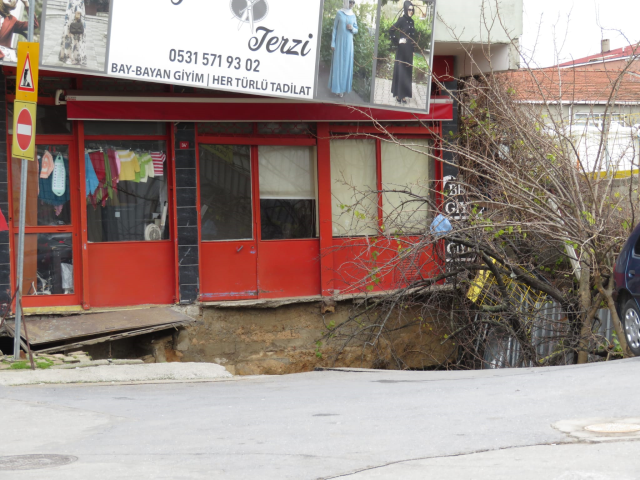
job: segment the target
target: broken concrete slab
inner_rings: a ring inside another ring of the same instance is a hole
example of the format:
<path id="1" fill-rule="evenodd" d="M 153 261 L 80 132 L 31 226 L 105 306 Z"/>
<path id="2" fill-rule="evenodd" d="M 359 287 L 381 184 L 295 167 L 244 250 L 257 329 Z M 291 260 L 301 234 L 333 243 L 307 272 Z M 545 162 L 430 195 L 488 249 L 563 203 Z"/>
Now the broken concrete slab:
<path id="1" fill-rule="evenodd" d="M 53 369 L 68 369 L 81 368 L 94 367 L 106 365 L 110 365 L 108 360 L 97 360 L 95 361 L 90 361 L 74 363 L 58 365 L 56 365 L 49 368 Z"/>
<path id="2" fill-rule="evenodd" d="M 132 360 L 124 359 L 110 359 L 107 363 L 114 365 L 140 365 L 145 363 L 143 360 L 139 359 L 130 359 Z"/>
<path id="3" fill-rule="evenodd" d="M 26 318 L 31 345 L 36 346 L 69 340 L 100 336 L 108 337 L 113 334 L 138 330 L 145 332 L 150 329 L 168 328 L 193 322 L 193 318 L 167 307 L 149 307 L 144 308 L 97 313 L 91 313 L 66 316 L 53 315 L 49 316 L 39 316 Z M 74 344 L 54 348 L 66 349 L 75 351 L 82 346 Z M 7 326 L 13 328 L 12 320 L 7 320 Z"/>

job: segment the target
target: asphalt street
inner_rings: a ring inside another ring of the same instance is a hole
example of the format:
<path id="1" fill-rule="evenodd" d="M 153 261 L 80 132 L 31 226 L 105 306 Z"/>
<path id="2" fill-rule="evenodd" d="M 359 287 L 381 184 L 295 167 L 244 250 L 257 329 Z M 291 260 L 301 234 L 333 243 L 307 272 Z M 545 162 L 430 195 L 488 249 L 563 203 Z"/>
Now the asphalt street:
<path id="1" fill-rule="evenodd" d="M 489 479 L 628 480 L 640 478 L 640 441 L 609 438 L 607 443 L 594 443 L 569 436 L 551 425 L 568 420 L 586 424 L 640 416 L 640 358 L 606 363 L 558 368 L 456 372 L 331 371 L 282 376 L 223 379 L 213 382 L 122 385 L 83 385 L 0 387 L 0 423 L 3 432 L 0 447 L 0 478 L 5 479 L 259 479 Z M 66 456 L 68 464 L 41 469 L 3 470 L 3 457 L 35 454 Z"/>

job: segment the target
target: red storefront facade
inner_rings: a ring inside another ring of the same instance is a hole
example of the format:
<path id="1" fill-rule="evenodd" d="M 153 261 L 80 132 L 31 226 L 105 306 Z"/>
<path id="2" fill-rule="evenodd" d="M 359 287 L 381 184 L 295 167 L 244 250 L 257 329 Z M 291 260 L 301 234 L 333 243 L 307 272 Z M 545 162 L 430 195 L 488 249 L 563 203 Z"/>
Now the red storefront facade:
<path id="1" fill-rule="evenodd" d="M 427 175 L 436 187 L 443 178 L 437 139 L 442 132 L 442 122 L 453 118 L 453 104 L 449 98 L 436 98 L 428 115 L 419 115 L 389 111 L 241 96 L 162 85 L 42 72 L 36 141 L 40 161 L 30 163 L 25 254 L 24 307 L 85 309 L 139 305 L 252 300 L 294 297 L 329 297 L 350 291 L 363 272 L 349 271 L 352 258 L 363 256 L 383 226 L 388 200 L 379 195 L 370 201 L 377 218 L 354 235 L 335 210 L 343 202 L 337 171 L 346 172 L 369 189 L 380 191 L 387 182 Z M 6 300 L 16 288 L 14 255 L 17 230 L 20 162 L 7 161 L 6 204 L 0 191 L 0 208 L 8 219 L 9 235 L 0 238 L 1 287 Z M 401 140 L 424 146 L 426 157 L 409 159 L 388 143 L 374 121 Z M 6 99 L 6 158 L 10 159 L 14 71 L 5 67 Z M 50 194 L 48 175 L 63 164 L 67 187 Z M 373 287 L 388 289 L 403 282 L 396 272 L 386 272 Z M 390 239 L 381 250 L 395 253 L 403 239 Z M 424 252 L 423 269 L 435 268 L 433 252 Z M 440 58 L 435 62 L 446 72 L 452 59 Z M 66 104 L 57 104 L 56 93 L 62 90 Z M 142 168 L 130 170 L 130 161 Z"/>

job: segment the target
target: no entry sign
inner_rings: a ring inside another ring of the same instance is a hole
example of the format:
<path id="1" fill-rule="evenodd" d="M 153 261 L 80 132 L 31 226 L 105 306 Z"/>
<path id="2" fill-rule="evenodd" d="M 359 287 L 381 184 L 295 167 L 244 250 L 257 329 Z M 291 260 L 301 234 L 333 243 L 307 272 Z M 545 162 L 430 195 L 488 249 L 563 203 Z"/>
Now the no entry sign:
<path id="1" fill-rule="evenodd" d="M 24 159 L 33 161 L 35 152 L 35 138 L 36 130 L 35 126 L 36 112 L 36 103 L 15 101 L 14 106 L 13 139 L 12 154 L 14 158 Z"/>

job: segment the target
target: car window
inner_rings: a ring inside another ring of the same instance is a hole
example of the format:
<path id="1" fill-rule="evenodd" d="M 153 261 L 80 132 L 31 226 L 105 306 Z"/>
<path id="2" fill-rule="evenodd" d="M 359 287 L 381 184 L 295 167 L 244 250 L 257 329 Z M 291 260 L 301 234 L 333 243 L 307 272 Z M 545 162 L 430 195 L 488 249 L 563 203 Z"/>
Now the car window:
<path id="1" fill-rule="evenodd" d="M 636 256 L 640 256 L 640 237 L 639 237 L 634 246 L 633 254 Z"/>

